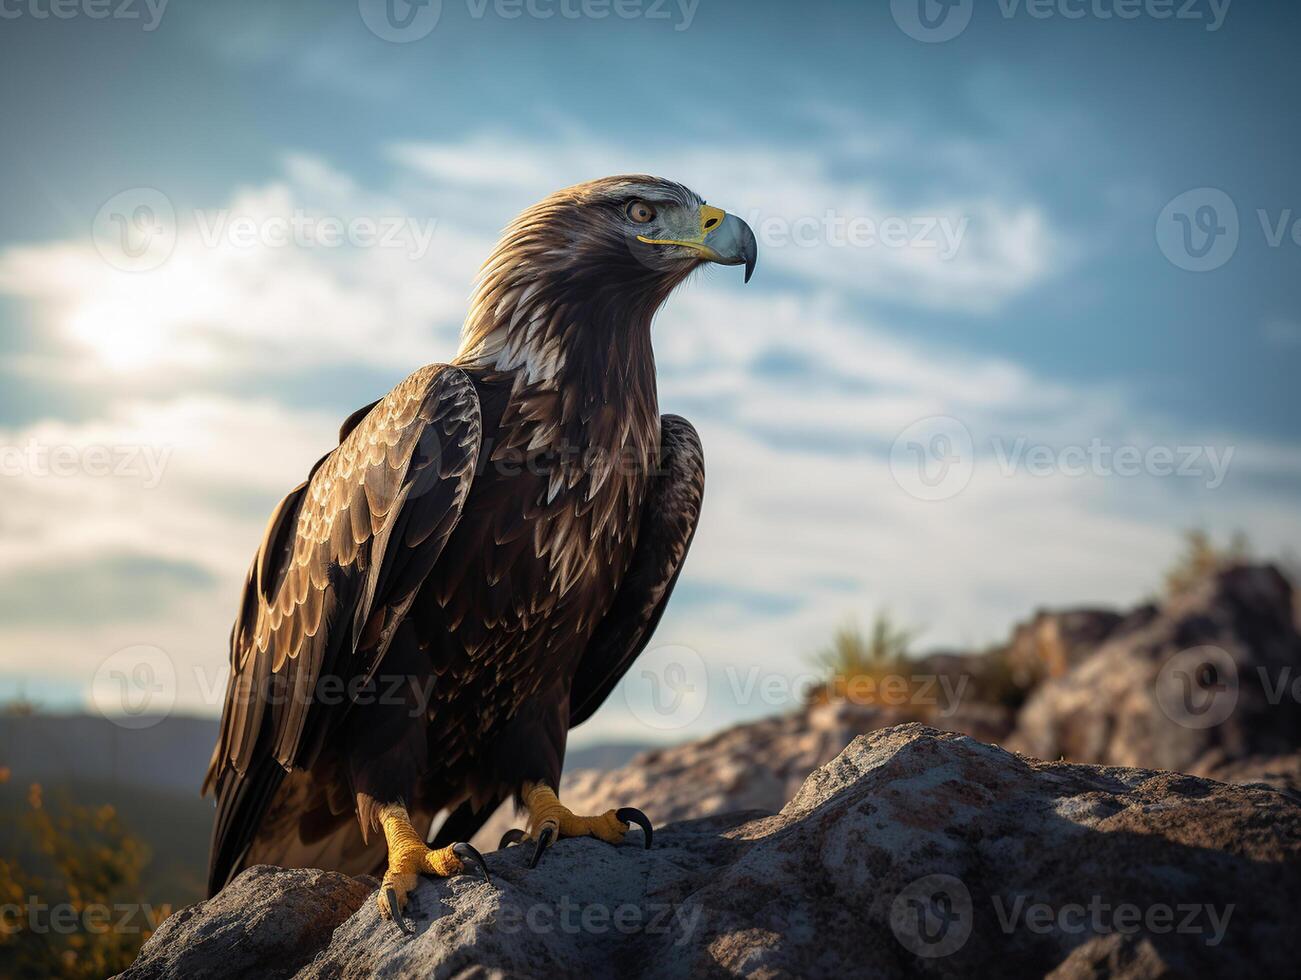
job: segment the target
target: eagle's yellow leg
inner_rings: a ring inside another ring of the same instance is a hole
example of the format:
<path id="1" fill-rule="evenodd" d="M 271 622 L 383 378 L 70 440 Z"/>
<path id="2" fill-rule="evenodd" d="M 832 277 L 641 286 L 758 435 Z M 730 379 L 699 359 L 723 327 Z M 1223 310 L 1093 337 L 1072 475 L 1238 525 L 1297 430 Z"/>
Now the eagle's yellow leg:
<path id="1" fill-rule="evenodd" d="M 637 823 L 645 831 L 645 847 L 651 846 L 652 830 L 649 821 L 641 811 L 631 808 L 612 809 L 596 816 L 581 816 L 575 814 L 560 802 L 552 789 L 544 783 L 527 783 L 523 789 L 523 798 L 529 813 L 528 836 L 538 842 L 529 865 L 535 865 L 543 850 L 557 838 L 591 836 L 612 844 L 620 844 L 632 823 Z"/>
<path id="2" fill-rule="evenodd" d="M 395 918 L 404 931 L 411 931 L 401 917 L 410 892 L 416 888 L 419 874 L 430 874 L 440 877 L 448 877 L 464 872 L 466 863 L 476 864 L 487 881 L 488 874 L 481 856 L 469 844 L 457 843 L 437 850 L 429 848 L 425 841 L 412 825 L 406 808 L 398 803 L 384 807 L 379 813 L 388 848 L 388 866 L 379 890 L 377 901 L 382 916 Z"/>
<path id="3" fill-rule="evenodd" d="M 620 843 L 630 824 L 617 818 L 614 808 L 598 816 L 577 816 L 562 804 L 548 785 L 538 783 L 525 786 L 524 800 L 530 815 L 528 828 L 531 837 L 537 838 L 545 828 L 551 827 L 559 838 L 593 836 L 609 843 Z"/>

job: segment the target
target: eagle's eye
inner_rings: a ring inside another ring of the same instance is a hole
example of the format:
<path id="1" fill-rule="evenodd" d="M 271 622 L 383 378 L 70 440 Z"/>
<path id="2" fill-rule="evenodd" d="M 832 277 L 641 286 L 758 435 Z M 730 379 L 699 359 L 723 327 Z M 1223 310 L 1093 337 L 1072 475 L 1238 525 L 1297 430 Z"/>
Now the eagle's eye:
<path id="1" fill-rule="evenodd" d="M 650 222 L 656 217 L 656 211 L 651 205 L 643 201 L 633 201 L 627 206 L 626 213 L 630 220 L 636 223 L 643 224 Z"/>

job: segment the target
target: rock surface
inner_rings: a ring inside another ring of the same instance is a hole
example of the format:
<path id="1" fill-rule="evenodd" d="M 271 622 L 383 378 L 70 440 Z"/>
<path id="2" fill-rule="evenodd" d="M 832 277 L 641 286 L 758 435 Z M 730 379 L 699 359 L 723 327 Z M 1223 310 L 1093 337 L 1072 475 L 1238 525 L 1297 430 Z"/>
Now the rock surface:
<path id="1" fill-rule="evenodd" d="M 210 900 L 173 913 L 149 940 L 136 963 L 121 976 L 127 978 L 166 976 L 197 978 L 246 976 L 289 977 L 308 964 L 318 950 L 328 945 L 335 930 L 361 907 L 376 888 L 375 881 L 320 870 L 285 870 L 259 866 L 248 869 L 234 884 Z"/>
<path id="2" fill-rule="evenodd" d="M 812 771 L 837 756 L 857 735 L 888 726 L 900 720 L 881 708 L 841 704 L 820 705 L 798 712 L 732 727 L 707 739 L 640 753 L 628 765 L 612 770 L 577 770 L 564 774 L 560 796 L 575 813 L 596 813 L 618 805 L 652 806 L 657 824 L 747 810 L 777 811 L 789 801 Z M 482 850 L 495 849 L 504 831 L 523 823 L 511 805 L 502 806 L 472 842 Z"/>
<path id="3" fill-rule="evenodd" d="M 613 806 L 653 803 L 657 821 L 669 822 L 747 810 L 778 811 L 791 799 L 812 771 L 835 757 L 858 735 L 918 719 L 916 706 L 859 705 L 839 700 L 805 707 L 799 711 L 735 726 L 703 740 L 642 752 L 622 768 L 607 770 L 577 770 L 564 773 L 560 795 L 571 809 L 580 813 L 599 813 Z M 987 740 L 998 740 L 1008 731 L 1006 713 L 996 707 L 960 701 L 952 704 L 929 705 L 923 715 L 930 725 Z M 472 840 L 481 850 L 495 849 L 505 831 L 524 823 L 511 805 L 504 805 Z"/>
<path id="4" fill-rule="evenodd" d="M 373 900 L 374 881 L 306 871 L 248 870 L 216 898 L 169 918 L 147 944 L 127 977 L 286 975 L 332 977 L 483 974 L 687 977 L 703 975 L 810 976 L 947 976 L 1248 975 L 1291 968 L 1293 919 L 1301 894 L 1301 806 L 1279 791 L 1164 772 L 1034 762 L 966 737 L 909 724 L 862 735 L 830 762 L 813 772 L 781 812 L 722 815 L 663 826 L 649 852 L 628 843 L 617 849 L 590 839 L 562 841 L 530 872 L 523 846 L 488 855 L 495 888 L 470 877 L 423 881 L 414 896 L 413 938 L 380 919 Z M 651 800 L 644 801 L 653 818 L 664 819 Z"/>
<path id="5" fill-rule="evenodd" d="M 1031 620 L 1016 626 L 1004 653 L 1015 681 L 1022 687 L 1029 688 L 1048 678 L 1060 677 L 1094 651 L 1115 632 L 1126 619 L 1114 611 L 1094 609 L 1075 609 L 1059 611 L 1038 611 Z"/>
<path id="6" fill-rule="evenodd" d="M 1301 752 L 1274 756 L 1251 756 L 1231 760 L 1223 758 L 1219 753 L 1212 752 L 1197 763 L 1191 770 L 1194 774 L 1206 776 L 1220 781 L 1272 787 L 1288 795 L 1297 802 L 1301 804 Z"/>
<path id="7" fill-rule="evenodd" d="M 868 705 L 836 701 L 811 705 L 791 714 L 740 725 L 701 741 L 644 752 L 618 770 L 567 772 L 561 796 L 578 812 L 601 812 L 611 806 L 653 800 L 662 821 L 696 818 L 745 809 L 780 810 L 811 771 L 833 758 L 857 735 L 912 720 L 1006 746 L 1035 757 L 1112 765 L 1165 767 L 1234 782 L 1261 782 L 1297 789 L 1296 762 L 1279 761 L 1301 747 L 1301 641 L 1292 614 L 1292 587 L 1273 567 L 1244 565 L 1224 570 L 1164 606 L 1144 604 L 1124 615 L 1093 609 L 1042 611 L 1016 628 L 1002 652 L 1009 670 L 1034 691 L 1015 719 L 1004 707 L 973 698 L 989 655 L 930 655 L 915 662 L 912 671 L 939 680 L 926 704 Z M 508 805 L 493 817 L 473 842 L 481 849 L 494 848 L 504 831 L 523 822 Z M 1202 677 L 1208 664 L 1215 678 Z"/>
<path id="8" fill-rule="evenodd" d="M 1293 589 L 1276 568 L 1266 565 L 1240 565 L 1217 572 L 1169 602 L 1137 628 L 1124 629 L 1060 677 L 1046 681 L 1029 697 L 1006 744 L 1033 757 L 1117 765 L 1141 765 L 1188 771 L 1211 752 L 1226 760 L 1289 754 L 1301 746 L 1301 638 L 1293 613 Z"/>

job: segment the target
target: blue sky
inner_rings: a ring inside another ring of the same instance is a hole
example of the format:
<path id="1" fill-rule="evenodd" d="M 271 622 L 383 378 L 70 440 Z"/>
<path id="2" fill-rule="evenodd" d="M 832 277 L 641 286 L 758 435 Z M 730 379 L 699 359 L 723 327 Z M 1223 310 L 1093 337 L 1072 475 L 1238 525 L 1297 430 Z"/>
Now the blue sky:
<path id="1" fill-rule="evenodd" d="M 660 726 L 636 689 L 617 695 L 581 737 L 678 737 L 781 708 L 780 681 L 797 684 L 814 649 L 841 620 L 885 607 L 924 629 L 923 646 L 989 642 L 1038 605 L 1134 601 L 1156 586 L 1185 526 L 1245 530 L 1269 554 L 1301 547 L 1301 451 L 1295 380 L 1301 356 L 1301 199 L 1295 45 L 1301 14 L 1292 3 L 1163 4 L 1091 0 L 974 2 L 966 29 L 941 44 L 908 35 L 908 3 L 625 2 L 618 17 L 597 0 L 443 0 L 427 35 L 397 44 L 367 28 L 372 2 L 132 4 L 139 17 L 45 16 L 49 0 L 7 0 L 0 26 L 0 416 L 0 536 L 0 693 L 23 689 L 57 703 L 84 702 L 120 649 L 164 650 L 178 708 L 212 711 L 239 580 L 270 508 L 328 445 L 339 420 L 423 363 L 450 358 L 474 272 L 500 227 L 519 209 L 559 186 L 612 172 L 649 171 L 681 180 L 756 226 L 762 253 L 754 282 L 709 269 L 670 302 L 656 324 L 663 407 L 692 417 L 705 439 L 711 481 L 701 534 L 658 644 L 700 674 L 693 701 Z M 1238 244 L 1204 272 L 1181 268 L 1179 213 L 1198 236 L 1203 205 L 1227 200 L 1238 215 Z M 161 254 L 131 266 L 113 251 L 113 214 L 133 215 L 146 189 L 169 210 Z M 393 225 L 395 245 L 264 240 L 292 215 Z M 930 478 L 956 460 L 953 480 L 915 483 L 910 469 L 927 451 Z M 774 679 L 772 698 L 754 695 L 753 678 Z M 1136 471 L 1114 462 L 1119 450 L 1140 455 Z M 250 222 L 252 245 L 230 229 Z"/>

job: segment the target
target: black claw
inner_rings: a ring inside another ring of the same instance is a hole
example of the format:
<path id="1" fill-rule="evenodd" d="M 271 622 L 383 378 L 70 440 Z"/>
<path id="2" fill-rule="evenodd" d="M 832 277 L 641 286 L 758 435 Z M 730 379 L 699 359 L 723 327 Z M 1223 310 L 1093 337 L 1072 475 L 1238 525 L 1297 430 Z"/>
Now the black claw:
<path id="1" fill-rule="evenodd" d="M 414 935 L 414 931 L 406 922 L 402 915 L 395 889 L 391 885 L 385 889 L 385 896 L 393 919 L 403 933 L 409 935 Z"/>
<path id="2" fill-rule="evenodd" d="M 488 884 L 492 884 L 490 876 L 482 855 L 471 845 L 467 843 L 454 843 L 451 850 L 464 864 L 476 867 Z"/>
<path id="3" fill-rule="evenodd" d="M 555 829 L 551 827 L 546 827 L 539 834 L 535 848 L 529 862 L 528 867 L 531 869 L 537 865 L 543 852 L 555 837 Z"/>
<path id="4" fill-rule="evenodd" d="M 636 824 L 644 831 L 644 849 L 650 849 L 653 836 L 653 828 L 651 822 L 641 810 L 631 807 L 626 807 L 616 810 L 616 818 L 622 822 Z"/>
<path id="5" fill-rule="evenodd" d="M 501 838 L 499 844 L 499 850 L 507 847 L 513 844 L 519 843 L 527 839 L 527 833 L 523 830 L 519 828 L 514 828 L 507 831 Z"/>

